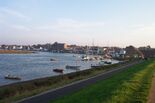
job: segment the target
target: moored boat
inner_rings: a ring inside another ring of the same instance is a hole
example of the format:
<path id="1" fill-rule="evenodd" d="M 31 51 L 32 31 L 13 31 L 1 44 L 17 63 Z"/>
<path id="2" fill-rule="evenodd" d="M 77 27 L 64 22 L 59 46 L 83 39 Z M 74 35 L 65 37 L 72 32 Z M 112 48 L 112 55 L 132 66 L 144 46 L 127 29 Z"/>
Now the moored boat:
<path id="1" fill-rule="evenodd" d="M 63 73 L 64 70 L 62 69 L 53 69 L 54 72 Z"/>
<path id="2" fill-rule="evenodd" d="M 75 70 L 80 69 L 81 66 L 74 66 L 66 65 L 66 69 L 77 69 Z"/>
<path id="3" fill-rule="evenodd" d="M 112 64 L 112 61 L 106 61 L 103 63 L 108 64 Z"/>
<path id="4" fill-rule="evenodd" d="M 3 78 L 8 79 L 17 80 L 21 80 L 21 78 L 17 76 L 15 76 L 8 74 L 10 75 L 7 75 Z"/>
<path id="5" fill-rule="evenodd" d="M 107 64 L 112 64 L 112 62 L 109 58 L 109 60 L 101 60 L 100 64 L 104 64 L 102 63 Z"/>
<path id="6" fill-rule="evenodd" d="M 52 58 L 51 57 L 50 61 L 56 61 L 56 59 Z"/>
<path id="7" fill-rule="evenodd" d="M 83 55 L 82 57 L 82 61 L 89 61 L 90 59 L 90 57 L 86 55 Z"/>
<path id="8" fill-rule="evenodd" d="M 98 68 L 102 67 L 102 65 L 91 65 L 91 68 Z"/>

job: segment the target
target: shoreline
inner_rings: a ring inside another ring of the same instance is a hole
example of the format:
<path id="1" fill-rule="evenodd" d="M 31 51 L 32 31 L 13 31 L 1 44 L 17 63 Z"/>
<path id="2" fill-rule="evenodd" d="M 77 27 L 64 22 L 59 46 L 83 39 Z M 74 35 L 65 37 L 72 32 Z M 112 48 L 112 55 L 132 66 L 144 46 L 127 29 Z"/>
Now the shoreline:
<path id="1" fill-rule="evenodd" d="M 34 51 L 30 51 L 22 50 L 0 50 L 0 54 L 29 54 L 34 53 Z"/>
<path id="2" fill-rule="evenodd" d="M 105 69 L 110 69 L 110 71 L 112 67 L 115 66 L 121 66 L 128 63 L 130 61 L 125 61 L 123 62 L 122 62 L 114 64 L 108 65 L 104 65 L 100 67 L 95 68 L 91 68 L 78 71 L 68 73 L 64 74 L 54 75 L 56 76 L 50 76 L 38 78 L 28 80 L 22 81 L 18 80 L 20 81 L 8 84 L 0 85 L 0 88 L 11 86 L 23 84 L 37 81 L 42 81 L 47 80 L 53 78 L 51 79 L 55 78 L 59 78 L 61 75 L 61 77 L 65 76 L 74 75 L 78 73 L 86 72 L 93 71 L 93 69 L 96 70 L 102 68 L 103 68 L 107 71 L 109 71 Z"/>
<path id="3" fill-rule="evenodd" d="M 149 88 L 151 81 L 153 72 L 155 69 L 155 59 L 152 60 L 147 61 L 143 61 L 136 65 L 131 65 L 130 67 L 123 71 L 119 73 L 117 72 L 116 74 L 105 80 L 103 80 L 103 76 L 101 80 L 102 81 L 94 82 L 94 84 L 85 87 L 80 90 L 77 89 L 84 83 L 82 83 L 77 86 L 80 86 L 76 88 L 72 86 L 72 87 L 65 89 L 65 87 L 62 91 L 62 89 L 52 92 L 38 96 L 29 98 L 24 100 L 24 101 L 18 103 L 27 103 L 28 100 L 29 102 L 30 103 L 43 103 L 41 102 L 48 103 L 74 103 L 75 100 L 76 102 L 77 103 L 89 103 L 91 99 L 92 103 L 102 103 L 100 102 L 109 103 L 126 103 L 127 100 L 128 102 L 129 103 L 146 103 L 148 94 Z M 60 97 L 56 97 L 59 95 L 60 93 Z M 70 90 L 70 93 L 67 92 Z M 50 95 L 49 99 L 48 96 L 48 95 Z M 54 95 L 57 94 L 57 96 Z M 56 93 L 58 92 L 59 94 Z"/>
<path id="4" fill-rule="evenodd" d="M 81 71 L 73 72 L 65 74 L 53 76 L 46 77 L 33 79 L 29 80 L 21 81 L 9 84 L 1 85 L 0 84 L 0 88 L 12 86 L 24 84 L 33 82 L 38 81 L 42 81 L 47 80 L 53 78 L 51 79 L 56 78 L 57 78 L 65 76 L 73 75 L 77 73 L 85 72 L 90 71 L 93 69 L 98 69 L 96 68 L 89 68 L 91 69 L 86 69 Z M 114 65 L 118 65 L 117 64 L 113 64 L 111 65 L 106 65 L 101 67 L 101 68 L 104 67 L 109 67 Z M 118 62 L 118 64 L 119 64 L 119 63 Z"/>
<path id="5" fill-rule="evenodd" d="M 32 80 L 25 81 L 9 84 L 1 86 L 0 87 L 0 91 L 3 91 L 1 92 L 0 93 L 0 103 L 2 102 L 5 103 L 16 101 L 24 98 L 27 97 L 33 96 L 33 95 L 41 93 L 48 90 L 63 86 L 70 83 L 87 78 L 94 76 L 99 74 L 116 68 L 127 64 L 132 62 L 126 62 L 124 63 L 115 64 L 111 65 L 105 66 L 98 68 L 89 69 L 81 71 L 70 73 L 62 75 L 55 76 L 51 77 L 40 78 Z"/>

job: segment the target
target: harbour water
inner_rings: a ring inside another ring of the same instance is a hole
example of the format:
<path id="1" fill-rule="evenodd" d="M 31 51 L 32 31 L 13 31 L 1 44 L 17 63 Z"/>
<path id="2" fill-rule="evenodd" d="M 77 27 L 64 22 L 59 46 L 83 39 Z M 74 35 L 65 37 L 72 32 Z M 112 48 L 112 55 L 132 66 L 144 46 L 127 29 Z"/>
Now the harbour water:
<path id="1" fill-rule="evenodd" d="M 59 75 L 61 74 L 53 72 L 53 69 L 57 69 L 56 68 L 60 69 L 64 69 L 64 73 L 76 72 L 75 70 L 65 69 L 65 66 L 68 65 L 81 65 L 80 70 L 89 69 L 91 66 L 91 64 L 96 65 L 94 64 L 98 64 L 99 61 L 81 61 L 81 56 L 83 55 L 77 54 L 71 54 L 57 53 L 41 52 L 37 52 L 39 53 L 29 54 L 0 54 L 0 86 L 17 82 L 30 80 L 39 78 L 52 76 Z M 8 80 L 3 77 L 6 75 L 8 74 L 15 75 L 20 77 L 23 79 L 19 81 L 15 80 Z M 56 59 L 56 61 L 50 61 L 51 57 L 52 58 Z M 113 63 L 117 63 L 117 61 L 113 61 Z"/>

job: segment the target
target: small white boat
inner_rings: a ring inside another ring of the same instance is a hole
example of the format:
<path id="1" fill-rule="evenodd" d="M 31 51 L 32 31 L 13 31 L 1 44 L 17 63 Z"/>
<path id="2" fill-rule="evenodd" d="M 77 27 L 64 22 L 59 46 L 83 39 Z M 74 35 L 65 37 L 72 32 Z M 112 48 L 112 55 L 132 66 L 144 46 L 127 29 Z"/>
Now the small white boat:
<path id="1" fill-rule="evenodd" d="M 110 61 L 106 61 L 103 63 L 108 64 L 112 64 L 112 62 Z"/>
<path id="2" fill-rule="evenodd" d="M 9 79 L 16 80 L 21 80 L 21 78 L 20 77 L 8 74 L 8 75 L 5 76 L 5 79 Z"/>
<path id="3" fill-rule="evenodd" d="M 98 64 L 96 65 L 91 65 L 91 68 L 99 68 L 103 66 Z"/>
<path id="4" fill-rule="evenodd" d="M 89 61 L 90 59 L 90 57 L 86 55 L 83 55 L 82 57 L 82 61 Z"/>
<path id="5" fill-rule="evenodd" d="M 74 54 L 73 57 L 76 57 Z"/>
<path id="6" fill-rule="evenodd" d="M 112 64 L 112 62 L 109 58 L 108 60 L 101 60 L 100 64 Z"/>

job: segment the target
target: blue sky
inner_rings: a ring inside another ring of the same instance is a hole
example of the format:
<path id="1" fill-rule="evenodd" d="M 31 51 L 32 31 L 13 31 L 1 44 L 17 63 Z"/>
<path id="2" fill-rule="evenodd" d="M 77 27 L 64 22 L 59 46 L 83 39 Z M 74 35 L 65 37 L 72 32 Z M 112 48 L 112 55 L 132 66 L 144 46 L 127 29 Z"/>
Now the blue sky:
<path id="1" fill-rule="evenodd" d="M 56 41 L 61 42 L 65 42 L 69 44 L 87 45 L 91 45 L 94 40 L 94 44 L 100 46 L 119 46 L 124 47 L 128 45 L 133 45 L 137 47 L 140 46 L 150 45 L 155 48 L 155 5 L 154 7 L 155 1 L 153 0 L 0 0 L 0 44 L 25 44 L 52 43 Z"/>

